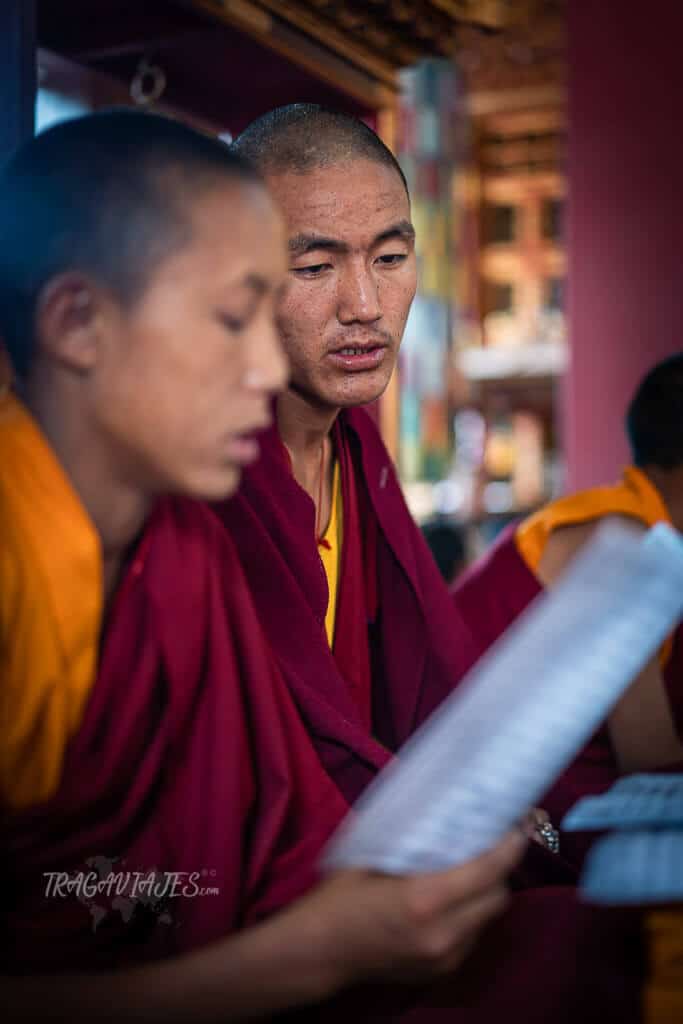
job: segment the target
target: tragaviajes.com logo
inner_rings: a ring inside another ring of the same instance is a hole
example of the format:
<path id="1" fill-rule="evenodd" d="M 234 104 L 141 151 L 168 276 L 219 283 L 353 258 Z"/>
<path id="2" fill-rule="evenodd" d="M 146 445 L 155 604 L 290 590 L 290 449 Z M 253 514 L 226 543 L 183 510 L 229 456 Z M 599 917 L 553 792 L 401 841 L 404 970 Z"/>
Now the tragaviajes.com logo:
<path id="1" fill-rule="evenodd" d="M 205 884 L 217 873 L 212 868 L 191 872 L 184 871 L 168 872 L 154 868 L 146 871 L 125 869 L 125 861 L 98 856 L 85 860 L 87 870 L 72 873 L 62 872 L 44 872 L 46 898 L 64 898 L 75 897 L 90 910 L 93 932 L 111 913 L 119 914 L 124 923 L 129 923 L 139 908 L 153 914 L 159 924 L 173 925 L 172 900 L 179 898 L 193 898 L 210 895 L 219 895 L 219 888 Z"/>

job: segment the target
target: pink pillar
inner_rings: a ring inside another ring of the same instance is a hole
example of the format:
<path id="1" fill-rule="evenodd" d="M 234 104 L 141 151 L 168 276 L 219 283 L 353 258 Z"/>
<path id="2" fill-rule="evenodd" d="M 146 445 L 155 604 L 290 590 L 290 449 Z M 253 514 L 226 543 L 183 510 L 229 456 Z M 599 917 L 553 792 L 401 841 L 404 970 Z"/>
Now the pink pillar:
<path id="1" fill-rule="evenodd" d="M 569 0 L 569 212 L 568 216 L 570 365 L 564 396 L 564 440 L 568 461 L 568 489 L 575 490 L 611 480 L 629 457 L 622 426 L 624 409 L 637 382 L 648 368 L 665 356 L 683 350 L 683 49 L 683 10 L 680 0 L 660 0 L 651 6 L 619 0 Z"/>

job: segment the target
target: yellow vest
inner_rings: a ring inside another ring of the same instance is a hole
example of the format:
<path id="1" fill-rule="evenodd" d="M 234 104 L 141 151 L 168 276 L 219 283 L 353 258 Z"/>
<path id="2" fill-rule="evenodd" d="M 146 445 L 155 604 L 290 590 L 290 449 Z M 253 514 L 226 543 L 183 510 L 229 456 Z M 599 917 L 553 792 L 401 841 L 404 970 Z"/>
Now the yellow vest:
<path id="1" fill-rule="evenodd" d="M 612 515 L 631 517 L 650 528 L 659 522 L 671 523 L 668 510 L 656 488 L 642 471 L 635 467 L 629 467 L 624 470 L 621 482 L 613 486 L 603 486 L 568 496 L 546 506 L 522 522 L 515 533 L 515 542 L 519 553 L 531 570 L 536 574 L 549 537 L 558 528 L 585 523 Z M 671 655 L 672 643 L 670 637 L 661 648 L 660 663 L 665 665 Z"/>
<path id="2" fill-rule="evenodd" d="M 628 467 L 623 474 L 622 480 L 618 485 L 600 487 L 568 496 L 546 506 L 527 519 L 518 527 L 515 538 L 518 550 L 532 571 L 536 572 L 550 534 L 555 530 L 565 526 L 576 525 L 611 515 L 619 515 L 633 518 L 650 527 L 659 522 L 671 523 L 669 513 L 659 493 L 643 472 L 635 467 Z"/>
<path id="3" fill-rule="evenodd" d="M 325 624 L 329 646 L 333 648 L 337 603 L 343 534 L 343 505 L 339 464 L 336 460 L 333 473 L 332 500 L 330 518 L 322 540 L 327 543 L 319 544 L 319 552 L 327 578 L 329 595 Z"/>

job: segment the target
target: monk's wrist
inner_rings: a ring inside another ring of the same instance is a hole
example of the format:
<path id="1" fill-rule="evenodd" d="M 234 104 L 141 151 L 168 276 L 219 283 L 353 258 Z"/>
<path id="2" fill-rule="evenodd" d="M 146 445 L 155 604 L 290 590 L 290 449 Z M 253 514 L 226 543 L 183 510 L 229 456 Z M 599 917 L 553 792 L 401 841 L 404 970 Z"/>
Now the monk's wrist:
<path id="1" fill-rule="evenodd" d="M 345 948 L 344 935 L 337 915 L 331 912 L 329 906 L 323 907 L 313 903 L 310 907 L 306 906 L 297 907 L 293 916 L 299 919 L 294 922 L 292 947 L 296 947 L 297 973 L 305 980 L 305 1001 L 318 1002 L 332 997 L 340 991 L 357 980 Z"/>

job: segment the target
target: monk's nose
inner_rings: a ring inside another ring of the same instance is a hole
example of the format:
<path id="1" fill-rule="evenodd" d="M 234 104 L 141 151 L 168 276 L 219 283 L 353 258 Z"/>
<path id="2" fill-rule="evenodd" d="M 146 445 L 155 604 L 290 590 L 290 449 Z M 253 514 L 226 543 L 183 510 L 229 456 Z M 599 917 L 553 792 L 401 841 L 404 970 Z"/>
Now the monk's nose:
<path id="1" fill-rule="evenodd" d="M 247 359 L 245 381 L 251 389 L 275 393 L 283 390 L 287 383 L 289 375 L 289 364 L 272 316 L 267 316 L 251 345 L 245 346 Z"/>
<path id="2" fill-rule="evenodd" d="M 340 279 L 338 295 L 338 318 L 341 324 L 361 323 L 366 324 L 372 323 L 380 319 L 382 315 L 378 291 L 378 285 L 371 271 L 365 266 L 354 265 L 348 268 Z"/>

